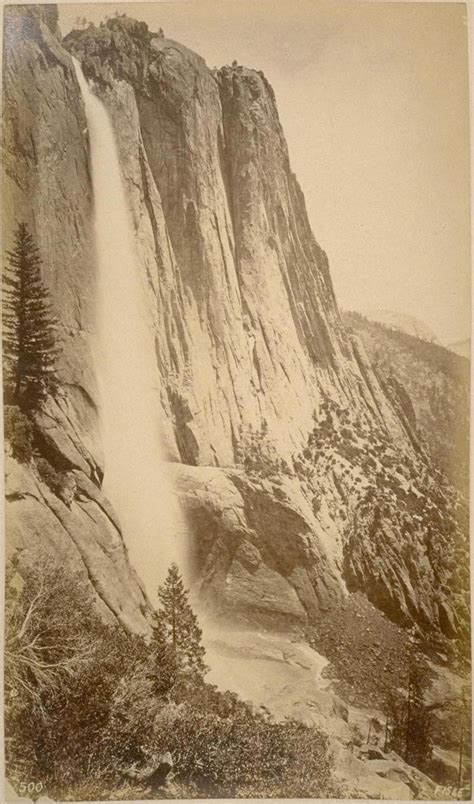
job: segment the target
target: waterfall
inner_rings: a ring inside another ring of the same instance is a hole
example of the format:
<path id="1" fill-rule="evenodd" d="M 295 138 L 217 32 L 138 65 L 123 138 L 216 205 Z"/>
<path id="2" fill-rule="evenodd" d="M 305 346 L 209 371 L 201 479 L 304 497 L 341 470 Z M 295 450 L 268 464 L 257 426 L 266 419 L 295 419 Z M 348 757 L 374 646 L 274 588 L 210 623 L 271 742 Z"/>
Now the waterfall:
<path id="1" fill-rule="evenodd" d="M 105 107 L 89 86 L 78 62 L 73 60 L 84 103 L 89 135 L 94 200 L 97 271 L 97 324 L 95 357 L 100 396 L 101 422 L 104 453 L 104 491 L 117 512 L 132 564 L 143 581 L 151 599 L 155 601 L 157 585 L 162 582 L 171 561 L 176 561 L 184 573 L 186 525 L 166 471 L 160 425 L 162 412 L 152 316 L 146 293 L 145 282 L 135 250 L 134 238 L 112 124 Z"/>

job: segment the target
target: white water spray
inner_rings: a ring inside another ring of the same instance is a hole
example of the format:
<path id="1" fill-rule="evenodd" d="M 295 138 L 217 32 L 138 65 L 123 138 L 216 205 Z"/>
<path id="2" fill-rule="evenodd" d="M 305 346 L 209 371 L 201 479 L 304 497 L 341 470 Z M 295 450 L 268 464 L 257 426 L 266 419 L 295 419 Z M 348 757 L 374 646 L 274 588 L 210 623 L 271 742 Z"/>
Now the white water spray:
<path id="1" fill-rule="evenodd" d="M 104 450 L 104 491 L 118 513 L 132 563 L 142 579 L 151 598 L 155 601 L 157 585 L 164 579 L 170 562 L 176 561 L 186 576 L 185 557 L 186 525 L 166 472 L 160 426 L 161 407 L 153 325 L 139 262 L 135 253 L 134 240 L 113 129 L 106 108 L 93 93 L 83 75 L 80 65 L 73 60 L 84 102 L 89 134 L 95 211 L 95 230 L 97 265 L 97 337 L 96 364 L 101 400 L 101 421 Z"/>

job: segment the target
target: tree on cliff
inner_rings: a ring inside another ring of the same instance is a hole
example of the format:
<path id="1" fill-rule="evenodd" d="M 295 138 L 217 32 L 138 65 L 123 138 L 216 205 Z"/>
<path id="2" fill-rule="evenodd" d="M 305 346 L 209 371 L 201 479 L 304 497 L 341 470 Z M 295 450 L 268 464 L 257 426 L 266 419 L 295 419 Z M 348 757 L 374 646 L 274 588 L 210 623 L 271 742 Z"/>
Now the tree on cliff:
<path id="1" fill-rule="evenodd" d="M 393 706 L 390 715 L 392 730 L 390 747 L 403 756 L 407 762 L 423 770 L 427 767 L 431 758 L 432 750 L 431 730 L 432 726 L 430 709 L 425 704 L 425 693 L 430 683 L 430 675 L 427 662 L 415 637 L 411 634 L 408 643 L 406 658 L 406 670 L 403 700 Z"/>
<path id="2" fill-rule="evenodd" d="M 16 230 L 13 250 L 8 252 L 3 282 L 3 347 L 5 388 L 8 401 L 27 411 L 35 408 L 50 393 L 57 389 L 56 363 L 58 352 L 57 329 L 56 320 L 52 314 L 49 296 L 41 277 L 41 261 L 38 249 L 25 223 L 20 223 Z"/>
<path id="3" fill-rule="evenodd" d="M 207 670 L 204 660 L 205 650 L 201 643 L 202 632 L 198 624 L 197 618 L 189 604 L 188 593 L 185 588 L 177 566 L 174 562 L 169 568 L 167 577 L 164 583 L 159 589 L 158 594 L 161 605 L 158 615 L 157 626 L 155 630 L 155 638 L 156 646 L 166 652 L 167 661 L 171 660 L 176 672 L 185 671 L 202 678 Z"/>

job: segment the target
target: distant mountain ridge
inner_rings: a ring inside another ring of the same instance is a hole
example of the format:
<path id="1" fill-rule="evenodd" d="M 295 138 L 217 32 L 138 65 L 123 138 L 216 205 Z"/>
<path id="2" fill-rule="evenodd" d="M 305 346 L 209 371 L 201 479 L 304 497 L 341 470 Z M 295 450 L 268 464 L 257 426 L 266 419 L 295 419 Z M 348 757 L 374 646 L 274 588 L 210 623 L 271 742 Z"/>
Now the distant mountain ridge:
<path id="1" fill-rule="evenodd" d="M 456 354 L 448 348 L 368 318 L 356 312 L 345 312 L 344 323 L 361 338 L 370 360 L 376 371 L 386 384 L 395 379 L 408 395 L 413 408 L 414 424 L 435 462 L 443 472 L 448 474 L 452 482 L 468 495 L 469 438 L 470 380 L 469 364 L 465 358 Z"/>
<path id="2" fill-rule="evenodd" d="M 370 320 L 375 321 L 393 329 L 399 330 L 432 343 L 439 343 L 439 340 L 434 332 L 423 320 L 409 314 L 389 309 L 369 308 L 361 308 L 359 312 Z"/>

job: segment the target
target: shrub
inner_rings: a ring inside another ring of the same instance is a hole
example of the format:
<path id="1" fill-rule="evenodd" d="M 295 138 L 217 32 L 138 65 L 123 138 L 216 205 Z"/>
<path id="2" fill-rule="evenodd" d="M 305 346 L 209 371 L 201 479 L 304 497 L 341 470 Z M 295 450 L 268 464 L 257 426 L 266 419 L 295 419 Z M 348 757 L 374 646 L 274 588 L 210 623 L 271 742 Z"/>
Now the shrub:
<path id="1" fill-rule="evenodd" d="M 19 587 L 14 566 L 8 568 L 6 592 L 5 699 L 6 766 L 9 780 L 15 786 L 31 780 L 43 782 L 43 791 L 54 798 L 69 794 L 73 786 L 94 778 L 99 799 L 105 794 L 106 782 L 121 781 L 120 762 L 131 757 L 126 739 L 117 728 L 113 733 L 109 727 L 112 705 L 120 681 L 143 656 L 145 643 L 116 627 L 106 627 L 93 611 L 93 601 L 86 584 L 76 580 L 73 585 L 63 569 L 46 558 L 22 569 L 23 584 Z"/>
<path id="2" fill-rule="evenodd" d="M 37 457 L 35 462 L 38 473 L 42 481 L 46 483 L 50 490 L 66 504 L 70 505 L 74 497 L 75 487 L 75 482 L 73 477 L 70 473 L 63 471 L 58 471 L 50 464 L 48 460 L 42 457 Z"/>
<path id="3" fill-rule="evenodd" d="M 178 783 L 189 782 L 200 797 L 325 797 L 334 792 L 331 782 L 331 764 L 326 737 L 316 729 L 290 720 L 280 723 L 273 723 L 268 715 L 257 713 L 230 693 L 222 693 L 204 684 L 200 694 L 196 690 L 165 724 L 160 722 L 156 737 L 156 752 L 168 750 L 179 759 L 175 778 Z"/>
<path id="4" fill-rule="evenodd" d="M 80 583 L 72 586 L 59 567 L 42 560 L 37 566 L 30 566 L 22 570 L 23 584 L 13 583 L 16 578 L 15 568 L 11 565 L 7 572 L 5 634 L 5 698 L 6 762 L 9 779 L 13 784 L 34 780 L 47 784 L 51 777 L 60 751 L 64 754 L 64 741 L 55 745 L 55 730 L 58 713 L 71 688 L 72 680 L 79 671 L 80 663 L 86 660 L 91 638 L 90 621 Z"/>
<path id="5" fill-rule="evenodd" d="M 26 415 L 21 411 L 19 407 L 10 405 L 4 407 L 4 429 L 5 439 L 9 442 L 13 457 L 19 461 L 27 464 L 31 459 L 33 451 L 33 429 L 30 421 Z"/>
<path id="6" fill-rule="evenodd" d="M 263 419 L 260 427 L 257 431 L 250 427 L 248 432 L 244 437 L 244 446 L 242 448 L 244 455 L 243 463 L 246 470 L 249 475 L 255 475 L 262 478 L 269 478 L 282 474 L 292 474 L 291 470 L 283 459 L 279 459 L 276 448 L 270 440 L 268 433 L 268 425 L 265 419 Z"/>
<path id="7" fill-rule="evenodd" d="M 331 784 L 331 766 L 326 737 L 315 729 L 290 721 L 275 724 L 266 713 L 256 713 L 231 692 L 221 693 L 194 674 L 179 673 L 162 652 L 157 656 L 160 640 L 148 644 L 117 626 L 105 626 L 93 611 L 93 602 L 86 583 L 72 583 L 62 569 L 47 561 L 22 569 L 23 585 L 14 582 L 15 570 L 10 565 L 6 598 L 5 705 L 6 763 L 7 775 L 14 788 L 29 780 L 43 781 L 43 794 L 56 800 L 84 798 L 95 800 L 106 798 L 143 797 L 149 794 L 147 765 L 165 751 L 172 754 L 174 778 L 170 790 L 185 799 L 191 796 L 252 797 L 272 796 L 325 797 L 336 793 Z"/>

